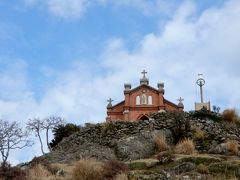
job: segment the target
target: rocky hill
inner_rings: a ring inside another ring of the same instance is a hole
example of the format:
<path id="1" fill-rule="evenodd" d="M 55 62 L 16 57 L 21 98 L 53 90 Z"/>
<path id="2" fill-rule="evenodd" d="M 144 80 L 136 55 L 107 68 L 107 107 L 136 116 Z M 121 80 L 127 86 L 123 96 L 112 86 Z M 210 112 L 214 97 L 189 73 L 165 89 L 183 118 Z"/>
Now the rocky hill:
<path id="1" fill-rule="evenodd" d="M 145 158 L 148 158 L 157 153 L 157 150 L 155 142 L 156 137 L 161 135 L 165 136 L 168 144 L 172 146 L 184 137 L 193 139 L 196 147 L 197 152 L 201 153 L 222 154 L 226 155 L 231 154 L 226 148 L 225 144 L 228 139 L 235 140 L 240 143 L 240 129 L 232 124 L 212 118 L 212 119 L 206 117 L 202 118 L 197 117 L 189 113 L 157 113 L 152 115 L 150 120 L 148 120 L 137 122 L 120 122 L 96 124 L 89 127 L 82 128 L 81 131 L 66 138 L 58 144 L 54 151 L 47 155 L 48 159 L 52 162 L 59 162 L 63 163 L 78 160 L 82 158 L 88 158 L 93 157 L 100 160 L 116 159 L 125 161 L 134 160 Z M 200 131 L 203 134 L 201 138 L 197 133 Z"/>
<path id="2" fill-rule="evenodd" d="M 84 127 L 78 132 L 64 139 L 56 146 L 52 152 L 41 157 L 34 158 L 30 163 L 20 166 L 24 172 L 20 171 L 24 177 L 23 179 L 32 179 L 81 180 L 85 179 L 106 180 L 170 180 L 177 179 L 190 180 L 192 179 L 211 180 L 240 179 L 240 131 L 239 124 L 227 121 L 221 114 L 205 111 L 188 113 L 156 113 L 151 115 L 151 119 L 138 122 L 121 122 L 103 123 Z"/>

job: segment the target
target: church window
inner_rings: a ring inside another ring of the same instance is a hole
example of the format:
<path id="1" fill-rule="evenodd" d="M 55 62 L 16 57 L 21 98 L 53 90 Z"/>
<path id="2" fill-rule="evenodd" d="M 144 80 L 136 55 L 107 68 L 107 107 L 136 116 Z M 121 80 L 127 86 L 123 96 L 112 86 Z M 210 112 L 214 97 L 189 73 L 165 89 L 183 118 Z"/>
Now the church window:
<path id="1" fill-rule="evenodd" d="M 136 105 L 140 105 L 140 96 L 137 96 L 136 99 Z"/>
<path id="2" fill-rule="evenodd" d="M 141 104 L 147 104 L 147 98 L 145 94 L 144 95 L 143 93 L 142 97 L 141 101 L 142 99 Z"/>
<path id="3" fill-rule="evenodd" d="M 152 105 L 152 96 L 148 96 L 148 104 L 151 105 Z"/>

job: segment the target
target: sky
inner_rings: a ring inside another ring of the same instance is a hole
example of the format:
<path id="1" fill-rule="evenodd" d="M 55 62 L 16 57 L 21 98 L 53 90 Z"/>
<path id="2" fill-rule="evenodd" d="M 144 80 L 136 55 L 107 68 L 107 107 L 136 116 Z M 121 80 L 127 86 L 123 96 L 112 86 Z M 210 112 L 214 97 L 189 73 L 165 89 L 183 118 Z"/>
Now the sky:
<path id="1" fill-rule="evenodd" d="M 142 70 L 146 70 L 151 86 L 157 88 L 157 82 L 165 82 L 165 98 L 175 103 L 180 96 L 184 98 L 185 111 L 194 110 L 194 102 L 200 102 L 199 87 L 195 84 L 200 72 L 206 81 L 204 87 L 204 100 L 223 109 L 234 108 L 239 109 L 240 95 L 238 88 L 240 87 L 240 53 L 239 49 L 240 45 L 240 0 L 234 0 L 141 0 L 17 0 L 13 1 L 5 0 L 0 0 L 0 119 L 19 122 L 23 127 L 28 119 L 36 117 L 43 118 L 50 116 L 61 116 L 68 122 L 82 125 L 87 122 L 96 123 L 105 121 L 107 100 L 110 96 L 114 100 L 113 104 L 122 101 L 124 97 L 123 91 L 124 83 L 131 83 L 133 88 L 138 86 Z M 19 151 L 10 156 L 10 162 L 15 163 L 29 160 L 33 157 L 40 154 L 38 142 L 33 147 L 29 148 L 25 154 Z"/>

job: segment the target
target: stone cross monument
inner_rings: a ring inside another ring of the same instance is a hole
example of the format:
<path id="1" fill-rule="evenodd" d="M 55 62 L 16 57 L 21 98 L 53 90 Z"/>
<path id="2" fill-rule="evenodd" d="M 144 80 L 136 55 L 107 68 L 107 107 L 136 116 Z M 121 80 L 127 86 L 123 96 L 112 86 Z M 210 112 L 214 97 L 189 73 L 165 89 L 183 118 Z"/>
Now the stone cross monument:
<path id="1" fill-rule="evenodd" d="M 197 77 L 199 77 L 196 82 L 196 83 L 200 88 L 200 96 L 201 102 L 199 103 L 195 102 L 195 110 L 198 111 L 196 110 L 201 110 L 203 108 L 207 108 L 205 109 L 210 110 L 210 101 L 204 103 L 203 96 L 203 86 L 205 85 L 205 81 L 202 76 L 204 75 L 201 73 L 197 75 L 199 76 Z"/>

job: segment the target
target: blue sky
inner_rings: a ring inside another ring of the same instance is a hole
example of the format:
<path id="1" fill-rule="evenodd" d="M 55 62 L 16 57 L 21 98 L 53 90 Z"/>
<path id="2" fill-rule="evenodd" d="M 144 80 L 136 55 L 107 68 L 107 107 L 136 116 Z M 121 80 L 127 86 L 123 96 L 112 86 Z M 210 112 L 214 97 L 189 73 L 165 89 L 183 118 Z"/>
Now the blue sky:
<path id="1" fill-rule="evenodd" d="M 239 91 L 240 73 L 239 69 L 240 63 L 240 22 L 240 1 L 236 0 L 198 0 L 121 0 L 117 1 L 111 0 L 17 0 L 13 2 L 8 0 L 0 0 L 0 119 L 12 121 L 19 121 L 23 126 L 29 118 L 36 117 L 43 118 L 52 115 L 59 115 L 64 117 L 66 121 L 81 124 L 88 122 L 104 122 L 106 114 L 106 99 L 113 98 L 115 104 L 123 99 L 123 84 L 127 82 L 132 83 L 133 87 L 137 86 L 143 69 L 147 69 L 151 87 L 156 87 L 158 82 L 165 82 L 165 98 L 176 103 L 180 95 L 185 99 L 184 103 L 186 111 L 194 109 L 194 102 L 199 100 L 199 91 L 195 83 L 199 72 L 203 73 L 206 80 L 204 88 L 204 97 L 205 101 L 211 100 L 212 105 L 220 106 L 222 110 L 229 107 L 239 108 L 240 95 Z M 36 154 L 30 152 L 25 158 L 17 153 L 10 158 L 13 163 L 26 160 L 40 153 L 38 143 L 34 147 Z"/>

